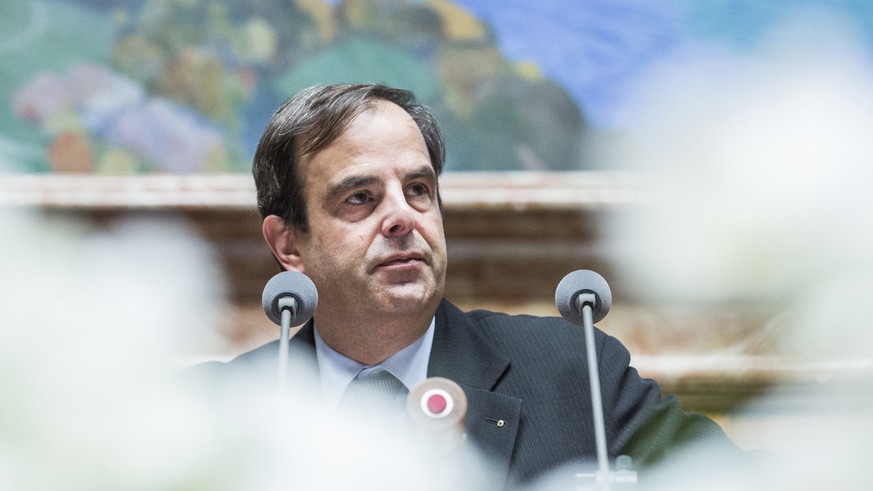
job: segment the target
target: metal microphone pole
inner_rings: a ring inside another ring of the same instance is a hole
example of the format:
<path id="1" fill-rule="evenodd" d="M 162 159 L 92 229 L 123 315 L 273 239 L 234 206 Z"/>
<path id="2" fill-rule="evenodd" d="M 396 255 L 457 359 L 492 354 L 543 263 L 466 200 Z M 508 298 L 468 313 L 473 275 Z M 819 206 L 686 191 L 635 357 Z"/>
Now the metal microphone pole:
<path id="1" fill-rule="evenodd" d="M 285 296 L 278 300 L 278 307 L 281 313 L 280 332 L 280 340 L 278 366 L 277 389 L 282 395 L 287 387 L 287 372 L 290 342 L 290 328 L 292 323 L 292 319 L 296 318 L 297 306 L 297 300 L 292 296 Z"/>
<path id="2" fill-rule="evenodd" d="M 609 482 L 609 465 L 605 432 L 605 427 L 599 375 L 596 348 L 594 339 L 593 318 L 592 310 L 597 300 L 593 293 L 582 293 L 577 296 L 576 301 L 577 308 L 581 313 L 587 352 L 589 382 L 591 387 L 593 419 L 598 466 L 598 470 L 595 476 L 596 483 Z"/>

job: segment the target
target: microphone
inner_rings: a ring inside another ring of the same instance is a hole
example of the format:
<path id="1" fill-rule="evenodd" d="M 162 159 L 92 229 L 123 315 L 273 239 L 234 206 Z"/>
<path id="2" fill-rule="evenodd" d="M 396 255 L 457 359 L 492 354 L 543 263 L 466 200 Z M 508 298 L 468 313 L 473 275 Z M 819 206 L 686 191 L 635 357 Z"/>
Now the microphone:
<path id="1" fill-rule="evenodd" d="M 582 315 L 583 302 L 592 301 L 592 323 L 598 322 L 606 316 L 610 309 L 612 301 L 611 291 L 605 279 L 596 272 L 588 270 L 577 270 L 566 275 L 559 283 L 556 290 L 555 300 L 558 309 L 563 318 L 572 323 L 583 326 Z M 593 302 L 587 295 L 593 295 Z"/>
<path id="2" fill-rule="evenodd" d="M 278 367 L 278 389 L 281 395 L 286 387 L 287 368 L 290 338 L 289 334 L 291 325 L 299 325 L 308 321 L 314 314 L 318 301 L 317 289 L 312 281 L 302 273 L 291 271 L 283 271 L 273 276 L 266 284 L 262 296 L 262 305 L 267 316 L 272 321 L 280 326 L 280 337 Z"/>
<path id="3" fill-rule="evenodd" d="M 592 414 L 594 426 L 598 468 L 594 475 L 596 489 L 608 489 L 613 485 L 636 484 L 636 473 L 627 469 L 629 457 L 621 456 L 622 469 L 610 472 L 606 441 L 602 399 L 593 324 L 603 319 L 609 311 L 612 301 L 611 289 L 605 279 L 597 273 L 589 270 L 577 270 L 566 275 L 558 284 L 555 296 L 556 305 L 563 318 L 571 323 L 583 326 L 585 339 L 589 380 L 591 391 Z M 579 474 L 576 479 L 583 480 L 591 475 Z"/>
<path id="4" fill-rule="evenodd" d="M 307 322 L 312 316 L 317 306 L 318 300 L 318 294 L 314 283 L 304 274 L 292 271 L 283 271 L 273 276 L 267 283 L 263 291 L 262 304 L 266 315 L 275 323 L 281 325 L 282 312 L 286 309 L 290 309 L 291 317 L 295 318 L 296 325 Z"/>

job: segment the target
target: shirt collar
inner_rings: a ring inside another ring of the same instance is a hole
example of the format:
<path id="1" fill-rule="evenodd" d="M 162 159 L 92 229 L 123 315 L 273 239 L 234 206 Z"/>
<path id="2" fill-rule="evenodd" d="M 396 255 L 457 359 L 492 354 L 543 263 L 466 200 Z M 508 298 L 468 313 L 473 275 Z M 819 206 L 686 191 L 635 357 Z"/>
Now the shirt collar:
<path id="1" fill-rule="evenodd" d="M 407 390 L 414 387 L 427 378 L 428 362 L 434 336 L 435 322 L 433 318 L 428 328 L 424 334 L 414 342 L 391 356 L 379 364 L 370 366 L 358 362 L 336 351 L 321 338 L 317 326 L 314 327 L 315 346 L 323 399 L 329 407 L 336 407 L 347 385 L 360 373 L 366 374 L 380 370 L 386 370 L 403 383 Z"/>

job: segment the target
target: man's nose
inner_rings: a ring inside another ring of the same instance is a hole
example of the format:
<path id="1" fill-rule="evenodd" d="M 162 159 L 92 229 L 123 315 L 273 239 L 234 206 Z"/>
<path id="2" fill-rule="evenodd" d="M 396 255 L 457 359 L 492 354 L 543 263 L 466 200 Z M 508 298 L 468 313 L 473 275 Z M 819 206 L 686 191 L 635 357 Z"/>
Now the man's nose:
<path id="1" fill-rule="evenodd" d="M 405 235 L 414 230 L 416 223 L 415 210 L 411 207 L 402 191 L 387 193 L 383 203 L 384 211 L 384 216 L 382 222 L 382 234 L 387 237 Z"/>

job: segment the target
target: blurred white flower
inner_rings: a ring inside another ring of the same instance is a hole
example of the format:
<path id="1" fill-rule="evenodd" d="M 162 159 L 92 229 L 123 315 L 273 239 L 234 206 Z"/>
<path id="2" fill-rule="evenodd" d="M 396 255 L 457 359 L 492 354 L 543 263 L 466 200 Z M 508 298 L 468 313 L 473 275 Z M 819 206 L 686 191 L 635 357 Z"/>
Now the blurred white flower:
<path id="1" fill-rule="evenodd" d="M 0 229 L 4 238 L 0 252 L 0 307 L 4 322 L 0 329 L 0 483 L 1 489 L 85 491 L 181 489 L 211 491 L 297 489 L 465 489 L 480 489 L 478 460 L 463 463 L 463 478 L 424 440 L 404 427 L 387 428 L 362 420 L 332 417 L 304 390 L 291 399 L 277 395 L 274 380 L 223 380 L 228 386 L 217 392 L 194 390 L 191 379 L 178 371 L 177 357 L 190 354 L 193 345 L 201 351 L 220 322 L 219 306 L 225 301 L 223 278 L 208 249 L 184 222 L 167 219 L 126 219 L 100 231 L 67 215 L 47 216 L 31 212 L 0 210 Z"/>
<path id="2" fill-rule="evenodd" d="M 617 247 L 630 253 L 625 269 L 646 295 L 658 298 L 707 301 L 740 300 L 786 300 L 827 277 L 869 263 L 873 236 L 868 225 L 873 217 L 873 197 L 869 184 L 873 175 L 873 142 L 868 138 L 873 128 L 873 68 L 859 50 L 840 36 L 806 38 L 806 42 L 829 43 L 826 51 L 819 46 L 811 53 L 842 54 L 825 58 L 789 56 L 781 44 L 758 55 L 717 64 L 689 62 L 662 72 L 647 85 L 632 145 L 617 150 L 622 164 L 650 175 L 651 206 L 615 224 L 610 234 Z M 786 43 L 806 53 L 807 44 L 797 40 L 787 28 Z"/>
<path id="3" fill-rule="evenodd" d="M 649 477 L 654 489 L 821 489 L 866 489 L 872 477 L 864 456 L 873 451 L 873 400 L 869 397 L 873 336 L 867 324 L 873 313 L 867 295 L 873 288 L 873 192 L 873 64 L 853 36 L 852 23 L 817 10 L 815 16 L 802 15 L 769 35 L 757 52 L 735 57 L 723 52 L 717 60 L 686 57 L 652 77 L 632 109 L 639 115 L 630 146 L 614 150 L 617 161 L 650 177 L 646 187 L 651 201 L 610 224 L 609 238 L 626 281 L 644 299 L 688 305 L 769 305 L 781 308 L 779 345 L 771 349 L 812 362 L 827 383 L 790 384 L 748 404 L 748 417 L 770 414 L 767 426 L 758 425 L 757 440 L 777 451 L 778 459 L 767 468 L 731 475 L 731 482 L 712 482 L 693 474 L 697 458 L 707 458 L 706 450 L 679 457 Z M 846 377 L 844 386 L 835 374 Z"/>

